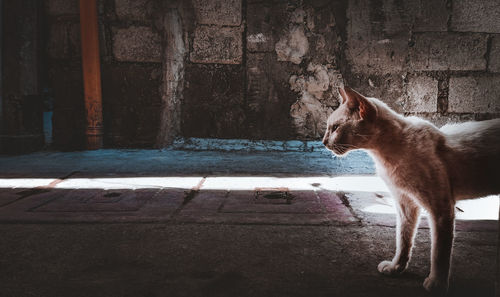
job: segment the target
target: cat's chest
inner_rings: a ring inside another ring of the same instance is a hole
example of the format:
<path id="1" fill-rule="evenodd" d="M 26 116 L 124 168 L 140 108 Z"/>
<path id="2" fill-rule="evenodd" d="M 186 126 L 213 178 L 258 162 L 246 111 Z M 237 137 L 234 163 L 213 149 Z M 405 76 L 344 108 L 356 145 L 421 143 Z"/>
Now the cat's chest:
<path id="1" fill-rule="evenodd" d="M 411 180 L 406 174 L 408 172 L 407 168 L 401 168 L 406 166 L 400 166 L 388 165 L 382 162 L 376 162 L 376 167 L 378 176 L 386 183 L 389 188 L 394 190 L 406 188 Z"/>
<path id="2" fill-rule="evenodd" d="M 377 174 L 389 187 L 394 186 L 395 186 L 393 174 L 390 174 L 386 167 L 380 166 L 382 165 L 377 164 L 376 170 L 377 168 Z"/>

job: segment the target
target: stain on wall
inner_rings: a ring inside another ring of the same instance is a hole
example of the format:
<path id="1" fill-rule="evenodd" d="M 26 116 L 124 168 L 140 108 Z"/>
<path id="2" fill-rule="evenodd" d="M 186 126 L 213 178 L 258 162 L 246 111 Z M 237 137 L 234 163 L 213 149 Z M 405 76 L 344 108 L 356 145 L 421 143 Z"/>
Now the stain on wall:
<path id="1" fill-rule="evenodd" d="M 312 137 L 317 138 L 323 135 L 326 127 L 326 119 L 330 113 L 334 111 L 339 105 L 339 101 L 337 93 L 338 87 L 343 87 L 343 81 L 341 73 L 330 64 L 324 65 L 314 64 L 311 62 L 308 66 L 304 75 L 292 75 L 289 82 L 292 90 L 301 94 L 300 99 L 295 102 L 291 107 L 290 111 L 296 131 L 301 137 Z"/>

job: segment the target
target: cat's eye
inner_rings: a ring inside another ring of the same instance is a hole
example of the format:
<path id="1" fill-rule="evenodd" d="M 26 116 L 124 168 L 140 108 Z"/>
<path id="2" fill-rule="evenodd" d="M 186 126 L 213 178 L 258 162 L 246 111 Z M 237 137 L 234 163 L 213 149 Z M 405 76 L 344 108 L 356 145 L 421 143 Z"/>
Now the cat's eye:
<path id="1" fill-rule="evenodd" d="M 331 129 L 331 132 L 333 132 L 337 129 L 339 125 L 332 125 L 330 129 Z"/>

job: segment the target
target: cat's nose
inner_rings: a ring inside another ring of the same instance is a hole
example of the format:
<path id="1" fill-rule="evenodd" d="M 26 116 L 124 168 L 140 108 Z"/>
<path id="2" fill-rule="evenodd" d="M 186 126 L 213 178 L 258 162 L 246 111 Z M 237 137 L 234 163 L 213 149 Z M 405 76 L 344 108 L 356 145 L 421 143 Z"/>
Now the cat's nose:
<path id="1" fill-rule="evenodd" d="M 326 146 L 328 142 L 329 141 L 325 138 L 323 138 L 322 143 Z"/>

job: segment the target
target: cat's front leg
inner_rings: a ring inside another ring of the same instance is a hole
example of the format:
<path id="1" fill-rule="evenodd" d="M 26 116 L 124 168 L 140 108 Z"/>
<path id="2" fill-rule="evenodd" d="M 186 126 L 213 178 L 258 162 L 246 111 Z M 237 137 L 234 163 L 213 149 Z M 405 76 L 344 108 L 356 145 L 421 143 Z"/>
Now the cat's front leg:
<path id="1" fill-rule="evenodd" d="M 446 293 L 449 285 L 449 274 L 454 233 L 454 206 L 448 206 L 446 207 L 441 207 L 431 212 L 431 234 L 432 238 L 431 261 L 431 270 L 429 275 L 425 280 L 423 284 L 424 288 L 428 291 L 436 293 Z"/>
<path id="2" fill-rule="evenodd" d="M 396 242 L 396 252 L 392 261 L 382 261 L 378 266 L 378 271 L 383 274 L 390 275 L 401 274 L 407 267 L 410 259 L 413 243 L 420 214 L 420 207 L 415 203 L 407 195 L 400 195 L 397 199 L 396 203 L 397 215 Z"/>

